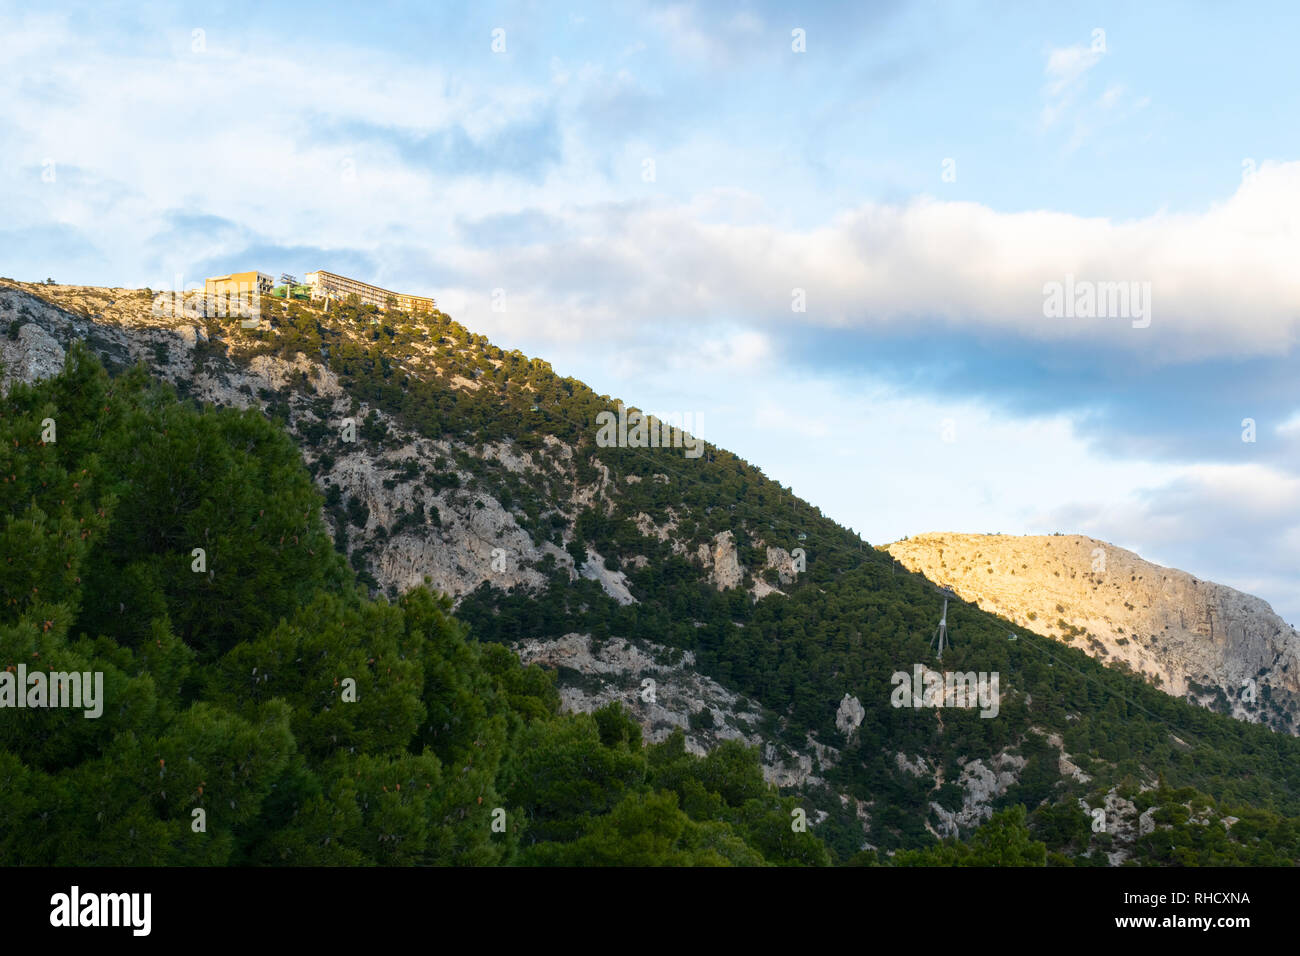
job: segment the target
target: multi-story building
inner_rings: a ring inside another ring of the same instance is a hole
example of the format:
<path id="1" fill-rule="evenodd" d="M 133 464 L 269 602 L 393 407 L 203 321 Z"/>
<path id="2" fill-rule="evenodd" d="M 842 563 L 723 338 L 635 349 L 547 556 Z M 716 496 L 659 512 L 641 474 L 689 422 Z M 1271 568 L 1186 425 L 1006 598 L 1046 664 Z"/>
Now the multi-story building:
<path id="1" fill-rule="evenodd" d="M 219 296 L 233 294 L 252 296 L 253 294 L 270 296 L 273 286 L 272 276 L 256 271 L 250 271 L 205 279 L 205 296 Z"/>
<path id="2" fill-rule="evenodd" d="M 363 304 L 370 304 L 386 310 L 390 299 L 395 300 L 397 308 L 409 312 L 433 312 L 436 307 L 435 300 L 431 298 L 401 294 L 357 280 L 322 270 L 305 274 L 304 280 L 311 290 L 311 297 L 341 300 L 354 293 Z"/>

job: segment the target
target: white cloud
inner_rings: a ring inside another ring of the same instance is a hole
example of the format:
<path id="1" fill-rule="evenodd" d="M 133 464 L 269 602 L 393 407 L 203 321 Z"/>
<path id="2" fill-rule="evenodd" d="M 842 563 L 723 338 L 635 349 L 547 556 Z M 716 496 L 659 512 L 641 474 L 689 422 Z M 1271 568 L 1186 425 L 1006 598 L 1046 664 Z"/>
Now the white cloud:
<path id="1" fill-rule="evenodd" d="M 652 10 L 649 19 L 664 35 L 675 52 L 697 58 L 713 58 L 719 53 L 717 41 L 698 25 L 693 6 L 686 4 L 672 4 Z"/>
<path id="2" fill-rule="evenodd" d="M 647 14 L 647 21 L 661 33 L 668 42 L 669 49 L 683 58 L 719 65 L 736 61 L 744 50 L 751 49 L 765 28 L 763 20 L 750 11 L 740 11 L 729 17 L 724 17 L 721 12 L 705 5 L 702 12 L 694 3 L 674 3 L 659 7 L 652 7 Z"/>
<path id="3" fill-rule="evenodd" d="M 749 330 L 743 330 L 722 339 L 712 339 L 702 342 L 693 351 L 694 365 L 698 371 L 709 369 L 726 369 L 731 371 L 753 373 L 764 367 L 773 356 L 769 338 L 760 332 Z"/>
<path id="4" fill-rule="evenodd" d="M 1093 98 L 1088 98 L 1089 75 L 1106 56 L 1105 49 L 1083 44 L 1049 50 L 1045 70 L 1045 81 L 1042 91 L 1044 102 L 1040 118 L 1044 130 L 1066 125 L 1070 133 L 1063 147 L 1067 153 L 1079 148 L 1102 127 L 1119 123 L 1149 106 L 1149 97 L 1133 97 L 1122 82 L 1110 82 L 1100 95 Z"/>
<path id="5" fill-rule="evenodd" d="M 1045 211 L 1003 213 L 975 203 L 920 200 L 901 205 L 866 204 L 813 231 L 784 230 L 760 223 L 703 222 L 691 208 L 663 203 L 570 207 L 560 212 L 569 234 L 591 238 L 508 250 L 451 250 L 448 257 L 466 274 L 509 274 L 517 286 L 536 292 L 548 309 L 563 308 L 571 321 L 592 327 L 631 319 L 687 323 L 744 317 L 751 325 L 794 324 L 867 330 L 933 319 L 953 329 L 984 330 L 1042 343 L 1091 342 L 1138 354 L 1155 363 L 1214 357 L 1286 354 L 1300 339 L 1300 273 L 1293 268 L 1300 254 L 1300 163 L 1266 164 L 1230 198 L 1197 214 L 1159 214 L 1124 222 Z M 1151 283 L 1151 326 L 1138 329 L 1126 318 L 1075 319 L 1044 317 L 1044 283 L 1064 280 L 1068 274 L 1081 281 Z M 792 289 L 805 289 L 807 312 L 792 312 Z"/>
<path id="6" fill-rule="evenodd" d="M 1277 426 L 1277 431 L 1281 434 L 1288 435 L 1292 433 L 1300 432 L 1300 409 L 1296 409 L 1287 419 Z"/>
<path id="7" fill-rule="evenodd" d="M 1045 70 L 1046 82 L 1043 93 L 1046 100 L 1042 113 L 1043 126 L 1050 126 L 1058 121 L 1079 95 L 1085 83 L 1086 74 L 1101 61 L 1104 54 L 1084 44 L 1049 50 Z"/>
<path id="8" fill-rule="evenodd" d="M 1103 53 L 1082 45 L 1053 49 L 1049 53 L 1045 70 L 1048 81 L 1047 90 L 1051 95 L 1060 96 L 1078 84 L 1087 72 L 1100 62 Z"/>
<path id="9" fill-rule="evenodd" d="M 60 20 L 10 22 L 16 67 L 0 76 L 1 116 L 18 131 L 14 149 L 0 161 L 10 228 L 54 222 L 78 225 L 106 252 L 116 281 L 150 283 L 159 277 L 139 274 L 138 248 L 164 226 L 159 212 L 177 208 L 245 223 L 260 242 L 353 249 L 391 260 L 394 248 L 435 252 L 445 276 L 439 298 L 466 306 L 460 317 L 487 330 L 549 331 L 558 341 L 585 335 L 635 336 L 638 326 L 732 322 L 759 329 L 798 325 L 865 329 L 925 321 L 1046 343 L 1103 343 L 1162 361 L 1221 355 L 1282 354 L 1299 336 L 1300 163 L 1265 163 L 1230 198 L 1197 213 L 1117 221 L 1042 210 L 1006 213 L 976 203 L 933 200 L 862 204 L 810 230 L 772 225 L 782 213 L 737 190 L 713 189 L 673 203 L 639 182 L 641 152 L 625 150 L 615 157 L 634 186 L 599 172 L 610 151 L 565 132 L 565 160 L 538 182 L 486 173 L 440 177 L 382 138 L 315 137 L 312 122 L 389 124 L 416 134 L 458 125 L 477 137 L 534 117 L 547 101 L 539 89 L 493 81 L 480 91 L 424 64 L 401 64 L 382 72 L 320 48 L 297 60 L 292 51 L 234 52 L 222 31 L 209 30 L 207 53 L 110 54 Z M 1044 319 L 1042 285 L 1068 275 L 1084 280 L 1151 282 L 1152 327 L 1137 330 L 1124 320 Z M 484 250 L 457 243 L 452 225 L 461 218 L 544 211 L 563 227 L 550 242 Z M 1067 90 L 1093 67 L 1099 55 L 1077 46 L 1048 58 L 1051 89 Z M 89 171 L 81 188 L 39 183 L 40 162 L 48 156 Z M 611 76 L 599 68 L 558 66 L 577 101 Z M 656 13 L 690 35 L 695 9 L 678 5 Z M 498 286 L 510 290 L 509 313 L 490 313 L 487 296 Z M 177 248 L 163 268 L 172 272 L 203 252 Z M 790 311 L 795 288 L 806 290 L 807 312 Z M 40 74 L 42 96 L 30 96 L 26 83 Z M 677 156 L 660 156 L 660 172 L 675 168 Z"/>

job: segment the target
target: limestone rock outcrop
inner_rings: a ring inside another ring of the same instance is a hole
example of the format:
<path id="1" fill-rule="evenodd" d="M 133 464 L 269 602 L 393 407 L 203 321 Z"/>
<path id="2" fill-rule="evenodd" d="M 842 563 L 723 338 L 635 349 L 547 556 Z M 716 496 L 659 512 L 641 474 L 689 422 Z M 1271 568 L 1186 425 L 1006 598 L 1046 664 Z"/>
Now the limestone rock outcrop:
<path id="1" fill-rule="evenodd" d="M 1294 734 L 1300 726 L 1300 634 L 1259 598 L 1181 571 L 1152 564 L 1130 551 L 1090 537 L 1076 535 L 1020 536 L 935 533 L 905 539 L 885 547 L 902 565 L 954 590 L 958 596 L 1033 631 L 1075 646 L 1113 666 L 1123 663 L 1168 693 Z"/>

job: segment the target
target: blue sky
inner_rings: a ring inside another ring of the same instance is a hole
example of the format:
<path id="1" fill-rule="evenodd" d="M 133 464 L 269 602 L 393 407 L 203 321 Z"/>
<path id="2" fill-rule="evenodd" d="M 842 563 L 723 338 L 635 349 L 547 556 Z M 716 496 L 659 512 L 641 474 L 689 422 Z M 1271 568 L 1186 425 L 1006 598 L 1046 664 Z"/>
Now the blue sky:
<path id="1" fill-rule="evenodd" d="M 1270 2 L 1229 10 L 1213 4 L 849 3 L 759 4 L 476 4 L 470 12 L 388 2 L 338 8 L 260 3 L 0 6 L 0 274 L 87 284 L 160 287 L 234 269 L 347 272 L 404 291 L 432 295 L 459 321 L 609 393 L 654 410 L 697 414 L 705 438 L 736 451 L 876 544 L 928 531 L 1086 532 L 1161 562 L 1259 594 L 1300 624 L 1300 269 L 1300 89 L 1293 57 L 1300 7 Z M 1043 285 L 1066 278 L 1150 286 L 1149 326 L 1121 317 L 1049 318 Z M 1255 442 L 1242 442 L 1244 418 L 1255 420 Z"/>

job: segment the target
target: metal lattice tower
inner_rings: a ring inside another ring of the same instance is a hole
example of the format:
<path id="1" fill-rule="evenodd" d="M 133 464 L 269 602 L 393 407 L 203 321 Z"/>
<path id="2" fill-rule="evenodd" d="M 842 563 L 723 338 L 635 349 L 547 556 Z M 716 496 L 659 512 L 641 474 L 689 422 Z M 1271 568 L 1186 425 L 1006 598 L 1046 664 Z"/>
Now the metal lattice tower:
<path id="1" fill-rule="evenodd" d="M 930 644 L 936 648 L 936 660 L 941 661 L 944 648 L 949 643 L 947 637 L 947 620 L 948 601 L 950 597 L 955 597 L 954 593 L 948 586 L 940 589 L 943 598 L 943 608 L 940 621 L 938 625 Z"/>

